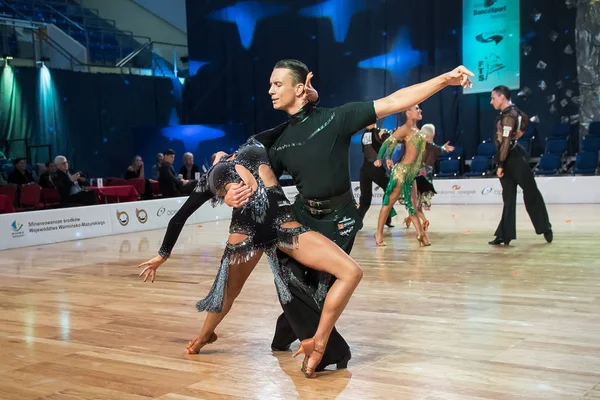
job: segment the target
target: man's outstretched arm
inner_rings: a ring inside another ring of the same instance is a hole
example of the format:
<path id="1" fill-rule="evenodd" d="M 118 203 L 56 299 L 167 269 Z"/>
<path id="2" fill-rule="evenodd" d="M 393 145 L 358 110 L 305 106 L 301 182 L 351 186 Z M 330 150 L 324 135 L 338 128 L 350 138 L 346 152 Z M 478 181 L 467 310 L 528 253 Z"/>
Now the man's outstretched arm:
<path id="1" fill-rule="evenodd" d="M 454 86 L 473 87 L 470 78 L 475 75 L 463 66 L 460 66 L 449 72 L 424 82 L 401 89 L 385 97 L 374 102 L 375 111 L 378 119 L 401 112 L 413 106 L 422 102 L 447 86 Z"/>

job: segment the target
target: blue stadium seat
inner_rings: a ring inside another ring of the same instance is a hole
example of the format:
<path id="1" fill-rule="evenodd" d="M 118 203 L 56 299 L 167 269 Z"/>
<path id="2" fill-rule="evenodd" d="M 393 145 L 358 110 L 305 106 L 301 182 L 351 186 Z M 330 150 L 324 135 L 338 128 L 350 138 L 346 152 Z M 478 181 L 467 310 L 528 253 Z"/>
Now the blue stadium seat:
<path id="1" fill-rule="evenodd" d="M 445 153 L 443 151 L 438 158 L 442 159 L 455 159 L 459 160 L 463 157 L 464 151 L 462 147 L 456 146 L 455 147 L 454 151 Z"/>
<path id="2" fill-rule="evenodd" d="M 571 132 L 571 128 L 570 124 L 558 124 L 553 127 L 550 136 L 553 137 L 565 138 L 569 137 L 569 136 Z"/>
<path id="3" fill-rule="evenodd" d="M 523 134 L 522 138 L 528 139 L 532 139 L 535 138 L 537 131 L 537 124 L 535 123 L 530 123 L 532 122 L 528 123 L 527 127 L 524 133 Z"/>
<path id="4" fill-rule="evenodd" d="M 12 173 L 14 169 L 14 164 L 13 166 L 12 162 L 11 162 L 4 164 L 2 167 L 2 172 L 3 172 L 8 176 Z"/>
<path id="5" fill-rule="evenodd" d="M 439 177 L 454 177 L 458 175 L 459 169 L 459 161 L 456 159 L 452 159 L 448 160 L 445 160 L 441 161 L 440 166 L 440 172 L 436 175 Z"/>
<path id="6" fill-rule="evenodd" d="M 596 137 L 600 137 L 600 121 L 594 121 L 589 125 L 588 135 Z"/>
<path id="7" fill-rule="evenodd" d="M 478 146 L 477 155 L 483 156 L 492 157 L 495 155 L 496 151 L 496 147 L 493 141 L 489 140 L 490 141 L 484 141 Z"/>
<path id="8" fill-rule="evenodd" d="M 489 172 L 490 161 L 489 157 L 485 156 L 474 156 L 471 161 L 470 170 L 463 175 L 470 177 L 477 176 L 483 176 L 488 174 Z"/>
<path id="9" fill-rule="evenodd" d="M 542 154 L 535 174 L 542 175 L 557 175 L 561 167 L 561 157 L 557 155 L 553 154 L 545 153 L 547 154 Z"/>
<path id="10" fill-rule="evenodd" d="M 594 152 L 598 153 L 600 150 L 600 137 L 596 137 L 588 135 L 584 136 L 580 146 L 582 152 Z"/>
<path id="11" fill-rule="evenodd" d="M 593 175 L 597 172 L 598 166 L 598 152 L 581 152 L 576 155 L 576 158 L 574 172 L 575 174 L 586 175 Z"/>
<path id="12" fill-rule="evenodd" d="M 567 151 L 567 138 L 551 137 L 546 139 L 546 146 L 545 153 L 561 156 Z"/>
<path id="13" fill-rule="evenodd" d="M 529 153 L 531 152 L 531 146 L 532 138 L 528 138 L 522 137 L 516 141 Z"/>

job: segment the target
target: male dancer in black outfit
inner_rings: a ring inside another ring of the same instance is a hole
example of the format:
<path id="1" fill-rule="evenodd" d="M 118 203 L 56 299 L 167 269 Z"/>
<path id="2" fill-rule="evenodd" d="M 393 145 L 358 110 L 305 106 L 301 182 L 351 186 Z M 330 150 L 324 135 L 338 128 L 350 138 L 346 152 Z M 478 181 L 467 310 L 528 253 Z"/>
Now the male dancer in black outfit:
<path id="1" fill-rule="evenodd" d="M 290 116 L 290 120 L 275 128 L 254 136 L 269 148 L 270 163 L 277 177 L 285 170 L 290 173 L 299 192 L 294 204 L 297 221 L 328 237 L 349 254 L 356 234 L 362 227 L 362 222 L 352 194 L 349 172 L 349 149 L 351 136 L 363 128 L 386 116 L 400 112 L 423 101 L 444 88 L 452 85 L 465 87 L 472 84 L 468 78 L 474 74 L 462 66 L 428 81 L 399 90 L 384 98 L 374 101 L 349 103 L 332 109 L 320 108 L 305 101 L 305 90 L 313 88 L 306 84 L 309 71 L 305 64 L 296 60 L 282 60 L 276 64 L 271 76 L 269 93 L 275 109 L 284 111 Z M 317 304 L 310 295 L 291 286 L 293 298 L 291 302 L 283 306 L 284 313 L 278 319 L 272 346 L 273 350 L 287 350 L 294 340 L 311 338 L 317 330 L 321 312 L 321 305 Z M 317 372 L 332 364 L 345 368 L 350 357 L 349 346 L 334 328 Z M 236 208 L 244 205 L 252 194 L 251 189 L 240 183 L 231 187 L 225 198 L 225 203 Z M 290 267 L 296 276 L 318 289 L 317 278 L 302 265 L 280 253 L 280 261 Z"/>
<path id="2" fill-rule="evenodd" d="M 492 245 L 498 245 L 503 243 L 508 246 L 511 240 L 516 239 L 516 207 L 517 185 L 522 188 L 525 206 L 537 234 L 543 234 L 545 239 L 549 244 L 553 239 L 553 234 L 544 200 L 538 188 L 531 170 L 527 161 L 527 154 L 517 141 L 520 132 L 525 131 L 528 116 L 511 103 L 511 90 L 505 86 L 498 86 L 491 92 L 491 103 L 496 110 L 501 111 L 496 120 L 496 130 L 495 141 L 497 149 L 496 156 L 496 161 L 498 165 L 497 174 L 500 180 L 503 191 L 503 211 L 501 220 L 495 234 L 496 238 L 488 243 Z"/>
<path id="3" fill-rule="evenodd" d="M 389 137 L 391 133 L 384 129 L 378 128 L 375 123 L 367 127 L 361 138 L 363 157 L 364 157 L 360 172 L 360 187 L 359 214 L 363 220 L 367 212 L 370 207 L 372 199 L 372 186 L 373 182 L 378 185 L 381 189 L 385 190 L 389 181 L 385 168 L 382 165 L 376 166 L 377 156 L 383 142 Z M 393 208 L 385 224 L 392 229 L 393 227 L 391 218 L 397 214 Z"/>

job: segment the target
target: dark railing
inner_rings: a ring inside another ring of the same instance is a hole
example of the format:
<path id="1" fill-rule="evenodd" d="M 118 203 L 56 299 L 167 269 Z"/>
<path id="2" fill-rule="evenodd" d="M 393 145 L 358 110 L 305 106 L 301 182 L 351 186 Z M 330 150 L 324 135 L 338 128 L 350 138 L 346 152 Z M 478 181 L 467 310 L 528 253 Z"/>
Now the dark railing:
<path id="1" fill-rule="evenodd" d="M 185 69 L 184 64 L 181 58 L 187 58 L 188 54 L 188 49 L 186 45 L 156 41 L 152 41 L 142 45 L 116 63 L 116 67 L 123 68 L 142 54 L 149 50 L 152 55 L 152 64 L 151 66 L 153 75 L 157 75 L 167 76 L 171 74 L 178 76 L 179 71 Z"/>

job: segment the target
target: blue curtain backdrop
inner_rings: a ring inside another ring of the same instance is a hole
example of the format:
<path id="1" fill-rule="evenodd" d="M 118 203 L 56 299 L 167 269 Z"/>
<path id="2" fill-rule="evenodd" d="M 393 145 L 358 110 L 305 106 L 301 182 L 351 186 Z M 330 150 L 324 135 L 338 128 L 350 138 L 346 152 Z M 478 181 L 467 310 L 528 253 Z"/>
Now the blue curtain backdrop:
<path id="1" fill-rule="evenodd" d="M 405 86 L 428 79 L 461 64 L 462 2 L 429 0 L 346 0 L 208 1 L 188 0 L 187 5 L 188 39 L 191 77 L 186 82 L 183 95 L 182 123 L 210 125 L 242 124 L 247 136 L 282 122 L 287 116 L 272 109 L 267 91 L 270 73 L 276 61 L 285 57 L 303 60 L 315 74 L 314 84 L 322 98 L 321 106 L 332 107 L 351 101 L 376 99 Z M 577 107 L 569 98 L 578 95 L 575 55 L 564 51 L 568 44 L 574 48 L 575 9 L 566 7 L 564 0 L 521 0 L 521 84 L 527 96 L 514 96 L 514 101 L 531 116 L 537 115 L 540 121 L 533 153 L 539 153 L 553 126 L 577 112 Z M 448 141 L 463 146 L 467 159 L 476 154 L 477 144 L 491 136 L 493 120 L 496 114 L 489 104 L 489 93 L 460 96 L 457 89 L 447 89 L 423 103 L 424 121 L 436 124 L 437 132 L 436 143 Z M 360 147 L 357 141 L 351 152 L 352 178 L 357 179 L 361 160 Z M 398 117 L 389 117 L 381 124 L 390 129 L 403 122 Z M 542 70 L 537 68 L 539 60 L 548 65 Z M 563 107 L 559 102 L 566 97 L 568 104 Z M 505 0 L 497 0 L 498 6 Z"/>
<path id="2" fill-rule="evenodd" d="M 24 67 L 5 67 L 2 71 L 0 113 L 0 124 L 3 128 L 0 138 L 0 142 L 27 138 L 30 145 L 52 145 L 52 157 L 61 154 L 67 156 L 72 168 L 89 173 L 92 177 L 121 176 L 141 147 L 135 140 L 132 129 L 142 126 L 166 126 L 178 106 L 171 79 L 130 75 L 80 73 L 71 71 Z M 27 156 L 24 142 L 15 142 L 10 148 L 10 156 L 14 158 Z M 32 151 L 33 162 L 45 162 L 48 158 L 45 148 Z M 154 151 L 163 151 L 162 147 Z M 148 160 L 150 166 L 153 160 Z"/>

